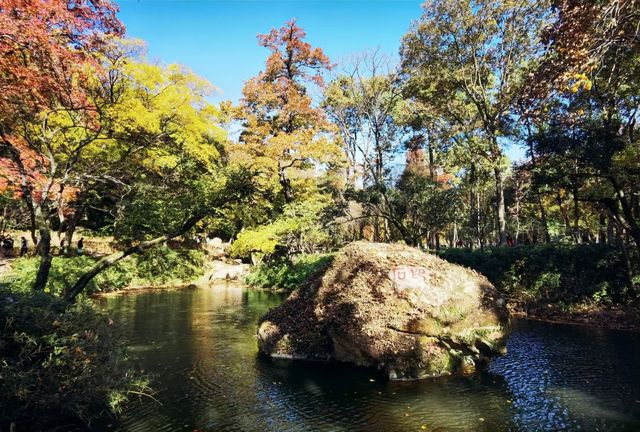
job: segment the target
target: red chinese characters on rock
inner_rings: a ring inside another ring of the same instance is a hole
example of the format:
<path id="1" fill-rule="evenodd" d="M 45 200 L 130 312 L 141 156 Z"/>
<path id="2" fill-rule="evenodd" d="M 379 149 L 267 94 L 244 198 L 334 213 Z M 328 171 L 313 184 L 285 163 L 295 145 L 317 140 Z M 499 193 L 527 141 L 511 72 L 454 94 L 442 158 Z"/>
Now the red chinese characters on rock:
<path id="1" fill-rule="evenodd" d="M 424 278 L 426 275 L 426 269 L 419 267 L 393 267 L 390 271 L 392 281 L 393 280 L 404 280 L 410 278 Z"/>

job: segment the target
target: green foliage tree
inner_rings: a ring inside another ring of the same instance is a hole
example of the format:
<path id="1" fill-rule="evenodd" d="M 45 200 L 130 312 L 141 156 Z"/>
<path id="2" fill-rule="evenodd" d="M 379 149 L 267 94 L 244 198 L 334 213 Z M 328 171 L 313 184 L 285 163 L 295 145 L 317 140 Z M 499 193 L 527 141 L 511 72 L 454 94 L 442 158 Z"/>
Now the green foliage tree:
<path id="1" fill-rule="evenodd" d="M 449 184 L 436 182 L 424 173 L 408 170 L 403 173 L 398 182 L 391 202 L 394 212 L 401 223 L 396 225 L 401 228 L 403 238 L 407 244 L 419 246 L 428 233 L 441 231 L 453 223 L 460 221 L 461 208 L 463 202 L 458 189 Z"/>
<path id="2" fill-rule="evenodd" d="M 245 257 L 253 255 L 259 258 L 272 255 L 276 252 L 278 247 L 283 248 L 288 254 L 309 253 L 315 253 L 332 245 L 334 241 L 331 234 L 331 219 L 326 216 L 332 206 L 330 199 L 325 195 L 317 195 L 307 200 L 299 201 L 286 205 L 282 214 L 277 217 L 274 221 L 254 228 L 250 228 L 240 232 L 232 245 L 231 252 L 234 256 Z"/>
<path id="3" fill-rule="evenodd" d="M 396 119 L 402 100 L 400 90 L 396 84 L 397 76 L 389 59 L 374 51 L 360 56 L 344 68 L 344 72 L 334 77 L 325 90 L 322 106 L 336 125 L 342 138 L 343 148 L 348 164 L 346 181 L 350 189 L 360 189 L 355 193 L 349 193 L 349 198 L 356 198 L 357 202 L 365 207 L 366 216 L 370 216 L 374 229 L 374 238 L 379 241 L 390 238 L 389 220 L 390 206 L 389 187 L 393 185 L 394 154 L 398 152 L 403 131 Z"/>
<path id="4" fill-rule="evenodd" d="M 458 129 L 464 140 L 474 137 L 468 148 L 478 158 L 486 160 L 492 168 L 495 185 L 496 224 L 500 244 L 504 244 L 507 236 L 504 190 L 504 153 L 502 140 L 510 135 L 514 126 L 516 102 L 523 93 L 523 85 L 540 49 L 539 32 L 549 11 L 547 2 L 530 1 L 517 2 L 505 1 L 471 1 L 451 2 L 443 0 L 429 0 L 423 6 L 425 12 L 403 39 L 401 53 L 407 95 L 440 113 L 454 129 Z"/>

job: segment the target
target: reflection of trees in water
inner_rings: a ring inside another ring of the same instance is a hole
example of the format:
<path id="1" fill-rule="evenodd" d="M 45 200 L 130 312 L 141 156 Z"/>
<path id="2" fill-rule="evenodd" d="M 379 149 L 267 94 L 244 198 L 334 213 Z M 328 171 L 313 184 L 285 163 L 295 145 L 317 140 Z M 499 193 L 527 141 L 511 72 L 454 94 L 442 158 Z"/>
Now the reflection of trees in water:
<path id="1" fill-rule="evenodd" d="M 120 425 L 121 430 L 199 429 L 206 430 L 365 430 L 372 431 L 418 430 L 423 424 L 429 429 L 486 431 L 575 429 L 578 425 L 587 431 L 599 426 L 604 430 L 637 430 L 629 417 L 620 418 L 620 400 L 627 401 L 638 417 L 634 400 L 640 400 L 639 379 L 640 335 L 634 338 L 625 333 L 619 340 L 610 333 L 571 327 L 565 332 L 542 323 L 515 322 L 507 356 L 495 359 L 487 372 L 470 377 L 451 377 L 412 382 L 387 382 L 372 371 L 344 365 L 278 361 L 258 357 L 255 333 L 258 318 L 285 297 L 265 291 L 247 290 L 231 285 L 217 287 L 116 297 L 108 300 L 116 321 L 126 319 L 125 329 L 138 349 L 132 353 L 143 367 L 157 376 L 155 384 L 162 406 L 147 400 L 132 407 Z"/>
<path id="2" fill-rule="evenodd" d="M 373 370 L 353 367 L 349 365 L 276 360 L 261 357 L 256 360 L 256 367 L 259 371 L 256 391 L 264 402 L 261 415 L 275 424 L 286 424 L 293 430 L 361 430 L 376 431 L 421 430 L 422 425 L 427 426 L 428 430 L 508 430 L 510 423 L 510 417 L 503 391 L 504 385 L 496 385 L 495 381 L 501 379 L 485 375 L 471 378 L 459 377 L 445 377 L 409 382 L 389 382 Z M 291 428 L 292 423 L 299 427 Z"/>

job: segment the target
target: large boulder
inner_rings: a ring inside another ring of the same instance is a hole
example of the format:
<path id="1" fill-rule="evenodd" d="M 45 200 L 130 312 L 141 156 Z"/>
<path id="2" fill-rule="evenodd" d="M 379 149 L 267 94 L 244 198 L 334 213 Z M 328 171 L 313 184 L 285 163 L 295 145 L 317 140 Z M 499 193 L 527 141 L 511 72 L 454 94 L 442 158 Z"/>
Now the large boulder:
<path id="1" fill-rule="evenodd" d="M 323 274 L 317 275 L 296 291 L 280 306 L 269 311 L 259 322 L 258 341 L 260 351 L 272 357 L 314 360 L 334 360 L 377 368 L 384 371 L 390 379 L 412 379 L 456 373 L 469 373 L 493 355 L 503 353 L 508 331 L 508 313 L 504 301 L 485 277 L 473 271 L 404 245 L 356 242 L 343 248 Z"/>

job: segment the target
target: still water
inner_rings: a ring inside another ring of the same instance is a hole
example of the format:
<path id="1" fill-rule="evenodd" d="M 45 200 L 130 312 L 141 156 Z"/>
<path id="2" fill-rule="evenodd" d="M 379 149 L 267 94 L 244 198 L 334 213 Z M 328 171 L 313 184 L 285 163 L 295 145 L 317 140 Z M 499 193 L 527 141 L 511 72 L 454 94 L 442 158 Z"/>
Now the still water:
<path id="1" fill-rule="evenodd" d="M 278 305 L 285 298 L 278 294 L 248 289 L 238 285 L 216 285 L 192 290 L 150 292 L 106 299 L 103 305 L 124 328 L 130 340 L 130 353 L 140 367 L 153 376 L 157 402 L 146 398 L 133 404 L 120 421 L 97 426 L 105 430 L 134 431 L 485 431 L 640 431 L 640 334 L 515 319 L 506 357 L 495 359 L 485 372 L 469 378 L 450 377 L 411 382 L 388 382 L 374 371 L 341 365 L 267 360 L 258 356 L 255 336 L 256 320 L 270 308 Z"/>

